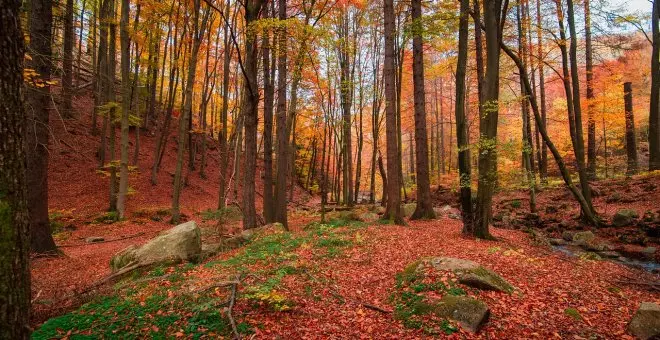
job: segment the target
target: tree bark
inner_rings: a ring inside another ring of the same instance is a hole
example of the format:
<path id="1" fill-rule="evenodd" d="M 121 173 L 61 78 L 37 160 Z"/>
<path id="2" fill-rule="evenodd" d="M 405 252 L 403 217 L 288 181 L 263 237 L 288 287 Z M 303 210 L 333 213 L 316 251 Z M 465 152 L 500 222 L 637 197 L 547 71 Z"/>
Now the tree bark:
<path id="1" fill-rule="evenodd" d="M 456 73 L 456 95 L 455 108 L 458 154 L 460 198 L 463 222 L 463 233 L 467 235 L 471 235 L 475 234 L 475 227 L 473 219 L 471 181 L 471 165 L 468 152 L 467 137 L 467 125 L 465 111 L 466 76 L 467 66 L 469 11 L 469 0 L 460 0 L 459 38 L 458 55 Z"/>
<path id="2" fill-rule="evenodd" d="M 259 95 L 257 79 L 257 64 L 258 60 L 257 41 L 256 33 L 248 31 L 245 40 L 245 57 L 244 74 L 245 78 L 243 83 L 244 89 L 244 101 L 242 111 L 243 111 L 245 134 L 245 169 L 243 179 L 242 207 L 243 217 L 243 228 L 248 229 L 258 227 L 256 214 L 255 201 L 255 175 L 257 152 L 257 128 Z M 257 20 L 263 4 L 263 0 L 247 0 L 245 3 L 245 23 L 248 27 L 253 22 Z"/>
<path id="3" fill-rule="evenodd" d="M 486 71 L 484 79 L 484 90 L 481 103 L 484 114 L 480 116 L 479 163 L 479 178 L 475 221 L 473 235 L 479 238 L 490 238 L 489 227 L 492 216 L 492 198 L 497 182 L 497 136 L 499 105 L 499 42 L 501 38 L 501 26 L 502 0 L 484 0 L 484 15 L 486 50 L 487 54 L 486 63 Z"/>
<path id="4" fill-rule="evenodd" d="M 262 47 L 263 51 L 262 56 L 264 91 L 264 132 L 263 136 L 264 150 L 264 183 L 263 196 L 264 218 L 267 224 L 274 221 L 274 207 L 273 184 L 273 166 L 272 161 L 273 149 L 273 122 L 274 100 L 274 81 L 271 77 L 271 73 L 270 54 L 271 50 L 270 45 L 270 30 L 264 28 L 262 39 Z M 275 64 L 271 66 L 275 69 Z"/>
<path id="5" fill-rule="evenodd" d="M 287 32 L 286 27 L 280 27 L 278 34 L 279 51 L 278 54 L 277 105 L 276 113 L 277 155 L 277 169 L 275 185 L 275 221 L 281 223 L 286 228 L 288 228 L 286 208 L 287 204 L 286 189 L 288 150 L 289 152 L 287 129 L 286 93 L 287 85 Z M 281 22 L 287 19 L 287 4 L 286 0 L 279 0 L 278 5 L 278 17 Z"/>
<path id="6" fill-rule="evenodd" d="M 653 38 L 651 64 L 651 92 L 650 97 L 649 120 L 649 171 L 660 170 L 660 0 L 653 0 L 653 9 L 651 21 Z"/>
<path id="7" fill-rule="evenodd" d="M 586 72 L 586 92 L 588 125 L 587 130 L 587 178 L 590 180 L 596 180 L 596 138 L 595 131 L 594 108 L 593 70 L 593 54 L 591 34 L 591 25 L 590 0 L 584 0 L 585 32 L 585 50 Z"/>
<path id="8" fill-rule="evenodd" d="M 128 142 L 130 102 L 130 94 L 131 90 L 130 77 L 130 39 L 128 29 L 128 24 L 130 9 L 130 0 L 122 0 L 121 5 L 120 32 L 121 66 L 122 92 L 121 133 L 120 158 L 120 179 L 117 203 L 117 211 L 120 219 L 125 217 L 125 204 L 128 187 Z"/>
<path id="9" fill-rule="evenodd" d="M 0 180 L 0 252 L 0 301 L 2 301 L 0 311 L 0 339 L 30 339 L 30 290 L 29 242 L 30 219 L 27 205 L 26 152 L 25 144 L 26 114 L 23 99 L 23 64 L 24 56 L 23 33 L 21 27 L 20 0 L 0 0 L 0 51 L 3 60 L 0 64 L 0 126 Z M 43 5 L 40 1 L 33 1 L 31 10 L 39 12 L 52 7 Z M 50 17 L 39 18 L 38 28 Z M 49 38 L 46 45 L 50 46 Z"/>
<path id="10" fill-rule="evenodd" d="M 395 73 L 394 37 L 395 33 L 393 0 L 384 0 L 384 37 L 385 51 L 384 70 L 385 100 L 387 156 L 387 189 L 388 195 L 385 218 L 396 224 L 403 225 L 404 223 L 401 206 L 400 189 L 400 159 L 399 144 L 397 134 L 396 94 Z"/>
<path id="11" fill-rule="evenodd" d="M 416 176 L 417 186 L 417 201 L 416 208 L 410 219 L 431 219 L 435 218 L 432 202 L 431 202 L 428 154 L 426 116 L 425 82 L 424 75 L 422 11 L 421 0 L 412 0 L 413 40 L 413 66 L 414 100 L 415 140 Z"/>
<path id="12" fill-rule="evenodd" d="M 631 176 L 638 173 L 638 166 L 637 153 L 635 129 L 634 120 L 633 107 L 632 82 L 626 82 L 623 84 L 624 92 L 625 118 L 626 133 L 625 134 L 627 161 L 627 168 L 626 175 Z"/>
<path id="13" fill-rule="evenodd" d="M 61 113 L 64 118 L 71 118 L 73 115 L 72 109 L 73 81 L 73 47 L 74 39 L 73 16 L 73 0 L 66 0 L 63 26 L 64 26 L 63 48 L 62 77 L 62 96 Z"/>
<path id="14" fill-rule="evenodd" d="M 38 79 L 27 87 L 27 116 L 25 132 L 27 167 L 27 197 L 30 225 L 30 233 L 31 251 L 38 253 L 50 253 L 56 251 L 56 246 L 51 234 L 48 211 L 48 177 L 49 155 L 48 147 L 49 135 L 50 85 L 52 65 L 52 47 L 51 43 L 52 21 L 52 0 L 35 0 L 30 2 L 30 13 L 29 28 L 30 42 L 28 54 L 33 58 L 27 62 L 27 67 L 36 71 Z M 3 21 L 3 25 L 10 25 L 12 23 Z M 4 97 L 0 101 L 4 102 Z"/>

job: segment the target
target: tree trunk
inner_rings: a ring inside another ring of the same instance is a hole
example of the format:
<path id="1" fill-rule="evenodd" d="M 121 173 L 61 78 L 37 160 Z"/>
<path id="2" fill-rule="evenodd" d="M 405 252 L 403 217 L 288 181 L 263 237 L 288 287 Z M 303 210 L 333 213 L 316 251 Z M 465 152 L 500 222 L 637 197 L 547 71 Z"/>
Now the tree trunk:
<path id="1" fill-rule="evenodd" d="M 201 24 L 199 22 L 200 0 L 194 0 L 193 21 L 193 31 L 192 29 L 193 44 L 188 65 L 188 72 L 185 90 L 185 101 L 183 111 L 179 119 L 178 143 L 177 152 L 177 159 L 174 178 L 174 184 L 172 204 L 172 218 L 171 222 L 174 224 L 178 223 L 180 218 L 180 207 L 179 205 L 180 193 L 182 186 L 184 155 L 186 146 L 186 141 L 190 132 L 189 119 L 192 113 L 192 93 L 195 80 L 197 58 L 202 38 L 204 35 L 206 24 L 210 14 L 210 9 L 207 8 L 204 12 Z"/>
<path id="2" fill-rule="evenodd" d="M 221 119 L 222 127 L 218 137 L 219 141 L 219 152 L 220 156 L 219 169 L 219 192 L 218 209 L 222 209 L 226 206 L 227 194 L 227 179 L 228 157 L 229 155 L 227 142 L 228 126 L 228 106 L 229 96 L 230 66 L 232 51 L 230 36 L 230 26 L 225 22 L 223 31 L 224 39 L 223 49 L 224 53 L 223 62 L 223 75 Z M 225 13 L 229 13 L 230 6 L 230 2 L 226 2 Z"/>
<path id="3" fill-rule="evenodd" d="M 50 253 L 56 251 L 56 246 L 51 234 L 48 211 L 48 177 L 49 155 L 48 146 L 49 132 L 50 87 L 48 83 L 51 79 L 52 61 L 52 47 L 51 43 L 52 21 L 52 0 L 35 0 L 30 2 L 30 14 L 29 27 L 30 43 L 28 52 L 32 59 L 27 61 L 27 67 L 36 71 L 39 76 L 39 86 L 34 82 L 27 86 L 27 116 L 25 132 L 27 167 L 27 200 L 29 213 L 31 249 L 34 253 Z M 9 54 L 3 54 L 3 58 L 12 56 L 11 52 L 12 45 L 7 45 Z M 3 80 L 11 81 L 15 75 L 3 75 Z M 3 20 L 2 25 L 11 25 L 8 16 L 7 21 Z M 20 115 L 19 111 L 6 113 Z M 2 35 L 6 40 L 12 37 Z M 5 96 L 0 102 L 5 103 Z M 3 6 L 3 17 L 5 10 Z M 21 43 L 17 41 L 12 43 Z"/>
<path id="4" fill-rule="evenodd" d="M 387 169 L 387 189 L 388 195 L 386 212 L 385 217 L 396 224 L 403 225 L 404 223 L 401 206 L 400 191 L 400 160 L 399 143 L 397 139 L 396 89 L 395 79 L 394 40 L 395 30 L 393 0 L 384 0 L 384 39 L 385 47 L 384 76 L 386 113 Z"/>
<path id="5" fill-rule="evenodd" d="M 128 187 L 128 142 L 130 102 L 130 94 L 131 90 L 130 77 L 130 39 L 128 29 L 128 23 L 130 10 L 129 5 L 131 0 L 122 0 L 121 5 L 120 34 L 121 62 L 122 95 L 121 128 L 120 163 L 120 179 L 117 206 L 118 215 L 120 219 L 125 217 L 125 204 Z"/>
<path id="6" fill-rule="evenodd" d="M 417 189 L 417 201 L 416 208 L 410 219 L 431 219 L 435 218 L 432 202 L 431 202 L 428 154 L 426 118 L 425 86 L 424 71 L 422 27 L 422 11 L 421 0 L 412 0 L 413 38 L 413 70 L 414 92 L 415 144 L 416 173 Z"/>
<path id="7" fill-rule="evenodd" d="M 276 113 L 277 157 L 277 169 L 275 185 L 275 212 L 274 217 L 276 222 L 282 223 L 284 228 L 288 228 L 286 209 L 287 208 L 286 189 L 288 150 L 289 152 L 286 124 L 287 120 L 286 101 L 287 77 L 287 30 L 284 26 L 279 29 L 278 36 L 279 50 L 278 54 L 277 105 Z M 279 0 L 278 10 L 279 21 L 287 20 L 286 12 L 288 3 L 284 0 Z"/>
<path id="8" fill-rule="evenodd" d="M 649 117 L 649 171 L 660 170 L 660 26 L 660 0 L 653 0 L 653 11 L 651 21 L 653 38 L 651 64 L 651 87 Z"/>
<path id="9" fill-rule="evenodd" d="M 63 26 L 64 26 L 63 48 L 62 77 L 62 96 L 61 113 L 63 118 L 71 118 L 73 115 L 72 109 L 73 75 L 73 47 L 74 41 L 73 12 L 73 0 L 66 0 Z"/>
<path id="10" fill-rule="evenodd" d="M 574 115 L 575 121 L 575 137 L 576 144 L 575 151 L 578 168 L 578 172 L 582 193 L 590 208 L 592 214 L 595 214 L 592 204 L 591 195 L 591 189 L 588 182 L 587 170 L 585 164 L 584 136 L 583 135 L 580 97 L 579 82 L 580 84 L 577 60 L 577 34 L 575 24 L 573 4 L 573 0 L 567 0 L 568 18 L 569 29 L 571 34 L 570 43 L 571 78 L 572 82 Z M 588 215 L 583 212 L 583 215 Z"/>
<path id="11" fill-rule="evenodd" d="M 585 48 L 586 70 L 586 89 L 587 111 L 588 122 L 587 143 L 587 178 L 590 180 L 596 180 L 596 143 L 594 111 L 593 66 L 593 54 L 591 34 L 590 0 L 584 0 L 585 32 Z"/>
<path id="12" fill-rule="evenodd" d="M 456 96 L 455 109 L 458 155 L 460 198 L 463 222 L 463 233 L 467 235 L 475 234 L 475 227 L 473 223 L 471 180 L 471 165 L 468 152 L 467 137 L 467 122 L 465 111 L 466 75 L 467 67 L 469 11 L 469 0 L 460 0 L 459 38 L 458 55 L 456 74 Z"/>
<path id="13" fill-rule="evenodd" d="M 244 101 L 242 110 L 244 118 L 245 138 L 245 169 L 243 179 L 242 207 L 243 215 L 243 228 L 247 229 L 258 227 L 255 204 L 255 175 L 257 152 L 257 132 L 258 110 L 259 95 L 257 79 L 257 70 L 258 56 L 256 34 L 248 32 L 245 40 L 244 91 Z M 245 22 L 246 26 L 257 20 L 263 4 L 263 0 L 247 0 L 245 3 Z"/>
<path id="14" fill-rule="evenodd" d="M 541 122 L 544 127 L 547 127 L 546 104 L 545 82 L 544 67 L 544 62 L 542 56 L 544 55 L 543 44 L 543 37 L 542 32 L 543 28 L 541 18 L 541 0 L 536 0 L 536 7 L 537 43 L 538 65 L 539 81 L 540 103 L 540 114 Z M 547 183 L 547 146 L 544 141 L 540 146 L 541 150 L 539 169 L 540 178 L 542 183 Z"/>
<path id="15" fill-rule="evenodd" d="M 29 256 L 30 223 L 29 210 L 27 205 L 28 195 L 27 191 L 25 134 L 26 122 L 25 105 L 23 101 L 23 63 L 24 57 L 23 34 L 21 27 L 21 1 L 7 0 L 0 0 L 0 51 L 3 60 L 0 64 L 0 126 L 0 191 L 0 244 L 3 252 L 0 258 L 0 299 L 2 303 L 0 310 L 0 339 L 30 339 L 30 299 L 31 294 Z M 30 22 L 34 24 L 34 19 L 38 18 L 36 25 L 31 26 L 31 37 L 43 26 L 50 26 L 50 16 L 35 17 L 35 15 L 51 8 L 43 5 L 42 1 L 33 1 L 31 4 L 32 14 Z M 35 40 L 31 40 L 33 50 L 40 43 L 50 47 L 50 39 L 35 44 Z M 33 62 L 36 57 L 42 59 L 42 55 L 33 55 Z"/>
<path id="16" fill-rule="evenodd" d="M 502 11 L 502 0 L 484 0 L 484 15 L 486 50 L 487 54 L 483 96 L 480 104 L 484 113 L 480 116 L 479 161 L 478 167 L 479 177 L 476 212 L 473 235 L 480 238 L 490 238 L 489 227 L 492 216 L 492 198 L 497 182 L 497 136 L 499 105 L 499 42 L 501 38 L 500 23 L 500 18 Z"/>
<path id="17" fill-rule="evenodd" d="M 632 82 L 626 82 L 623 84 L 624 92 L 625 116 L 625 121 L 626 131 L 625 136 L 626 142 L 627 168 L 626 175 L 631 176 L 638 173 L 638 169 L 637 152 L 634 120 L 633 107 Z"/>
<path id="18" fill-rule="evenodd" d="M 270 54 L 271 50 L 270 45 L 270 30 L 264 29 L 262 38 L 263 60 L 264 104 L 264 132 L 263 136 L 264 144 L 264 179 L 263 200 L 264 218 L 267 224 L 274 221 L 273 174 L 273 166 L 272 162 L 273 148 L 273 126 L 274 92 L 274 81 L 271 77 L 271 73 Z M 275 69 L 275 64 L 271 66 Z"/>

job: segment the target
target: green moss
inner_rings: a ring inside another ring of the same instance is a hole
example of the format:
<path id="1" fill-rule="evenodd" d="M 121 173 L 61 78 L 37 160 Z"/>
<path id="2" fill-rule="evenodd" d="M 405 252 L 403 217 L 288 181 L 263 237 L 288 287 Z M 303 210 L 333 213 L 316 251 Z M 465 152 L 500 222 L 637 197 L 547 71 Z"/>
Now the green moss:
<path id="1" fill-rule="evenodd" d="M 564 310 L 564 314 L 576 320 L 582 320 L 582 317 L 578 310 L 577 310 L 573 308 L 567 308 Z"/>
<path id="2" fill-rule="evenodd" d="M 495 273 L 483 267 L 478 267 L 470 271 L 473 274 L 477 276 L 500 290 L 510 294 L 514 291 L 514 287 L 498 275 Z"/>

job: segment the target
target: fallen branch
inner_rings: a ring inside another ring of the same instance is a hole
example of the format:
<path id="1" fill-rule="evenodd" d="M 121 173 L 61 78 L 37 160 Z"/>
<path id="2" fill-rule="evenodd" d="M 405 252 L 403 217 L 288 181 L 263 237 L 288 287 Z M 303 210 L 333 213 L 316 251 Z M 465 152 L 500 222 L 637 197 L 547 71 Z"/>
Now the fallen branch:
<path id="1" fill-rule="evenodd" d="M 235 340 L 240 340 L 240 335 L 237 328 L 236 323 L 233 317 L 232 312 L 235 303 L 237 292 L 237 287 L 240 278 L 237 274 L 235 281 L 231 282 L 231 293 L 229 301 L 229 305 L 227 308 L 227 316 L 230 322 L 234 336 Z"/>
<path id="2" fill-rule="evenodd" d="M 114 242 L 129 239 L 134 238 L 145 235 L 145 232 L 139 232 L 139 233 L 127 236 L 125 236 L 113 239 L 105 240 L 97 242 L 88 243 L 73 245 L 74 244 L 68 245 L 62 245 L 58 246 L 61 248 L 68 247 L 74 247 L 90 245 L 98 244 L 103 243 Z"/>
<path id="3" fill-rule="evenodd" d="M 655 290 L 660 291 L 660 282 L 650 282 L 646 281 L 630 280 L 613 280 L 612 282 L 621 284 L 634 285 L 641 286 L 645 286 Z"/>

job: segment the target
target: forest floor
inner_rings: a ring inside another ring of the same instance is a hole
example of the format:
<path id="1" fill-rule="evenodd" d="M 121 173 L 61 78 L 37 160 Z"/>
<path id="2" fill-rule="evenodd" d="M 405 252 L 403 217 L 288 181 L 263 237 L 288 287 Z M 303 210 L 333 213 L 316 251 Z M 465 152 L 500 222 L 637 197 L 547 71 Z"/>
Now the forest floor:
<path id="1" fill-rule="evenodd" d="M 128 200 L 128 218 L 119 222 L 107 221 L 108 178 L 97 172 L 95 149 L 99 138 L 89 135 L 89 121 L 64 121 L 54 118 L 49 176 L 49 204 L 61 256 L 32 258 L 33 325 L 38 328 L 34 338 L 71 337 L 84 334 L 106 337 L 185 337 L 231 335 L 231 327 L 222 308 L 232 290 L 225 287 L 203 288 L 239 276 L 236 305 L 232 309 L 240 333 L 261 338 L 293 337 L 298 338 L 423 338 L 445 333 L 457 338 L 626 338 L 626 326 L 641 301 L 660 302 L 660 291 L 644 282 L 658 282 L 658 274 L 608 260 L 595 260 L 571 255 L 539 243 L 524 231 L 531 227 L 543 230 L 550 237 L 560 237 L 565 230 L 588 230 L 577 221 L 578 208 L 566 190 L 559 186 L 538 192 L 538 217 L 529 216 L 525 191 L 503 191 L 496 196 L 494 242 L 462 237 L 460 221 L 444 216 L 432 221 L 409 221 L 407 227 L 336 219 L 320 225 L 320 214 L 307 208 L 318 208 L 318 200 L 297 186 L 289 215 L 292 231 L 267 235 L 239 248 L 208 259 L 202 263 L 152 268 L 115 284 L 92 288 L 93 294 L 81 294 L 110 274 L 109 259 L 128 245 L 142 244 L 172 226 L 168 222 L 174 158 L 166 156 L 155 187 L 150 184 L 150 169 L 156 137 L 148 133 L 142 137 L 137 171 L 129 181 L 134 193 Z M 477 296 L 491 308 L 491 318 L 480 333 L 471 335 L 452 323 L 429 328 L 401 317 L 401 306 L 392 298 L 398 289 L 397 276 L 411 263 L 428 256 L 448 256 L 473 260 L 499 273 L 517 289 L 512 294 L 466 290 L 467 295 Z M 218 195 L 217 149 L 210 148 L 207 180 L 190 171 L 181 201 L 183 213 L 202 227 L 204 243 L 240 231 L 240 221 L 234 215 L 219 223 L 213 215 Z M 648 211 L 656 213 L 660 199 L 660 175 L 594 182 L 596 207 L 608 224 L 616 210 L 633 207 L 641 217 Z M 628 256 L 649 256 L 641 250 L 658 246 L 658 239 L 635 225 L 618 228 L 591 228 L 602 241 L 611 243 Z M 435 189 L 436 207 L 457 204 L 453 191 L 442 187 Z M 171 135 L 166 155 L 175 155 L 175 137 Z M 103 237 L 103 243 L 86 243 L 87 237 Z M 258 167 L 256 188 L 263 187 Z M 91 105 L 82 98 L 76 105 Z M 230 204 L 235 198 L 230 191 Z"/>
<path id="2" fill-rule="evenodd" d="M 461 222 L 444 217 L 431 221 L 408 221 L 408 227 L 334 219 L 325 224 L 308 222 L 318 218 L 313 213 L 301 212 L 293 216 L 293 231 L 266 235 L 241 248 L 213 257 L 200 264 L 184 264 L 174 267 L 158 267 L 120 282 L 105 290 L 103 298 L 97 297 L 77 311 L 50 320 L 35 332 L 35 339 L 79 335 L 142 337 L 176 336 L 183 337 L 230 335 L 231 330 L 222 308 L 231 292 L 227 287 L 207 288 L 239 277 L 236 305 L 232 311 L 240 332 L 260 338 L 292 337 L 297 338 L 411 338 L 437 335 L 437 329 L 410 323 L 397 312 L 401 307 L 391 299 L 397 288 L 397 277 L 407 265 L 427 256 L 448 256 L 473 260 L 499 273 L 517 289 L 512 294 L 467 290 L 467 295 L 476 296 L 491 308 L 491 318 L 480 333 L 470 334 L 451 324 L 442 326 L 440 330 L 457 338 L 594 338 L 624 338 L 627 324 L 641 301 L 660 302 L 660 292 L 635 282 L 656 282 L 656 275 L 609 261 L 597 261 L 570 256 L 535 244 L 525 232 L 515 230 L 493 229 L 496 241 L 484 241 L 461 237 Z M 50 268 L 60 262 L 77 261 L 79 267 L 61 275 L 77 275 L 75 271 L 88 272 L 92 265 L 100 276 L 110 272 L 106 261 L 112 253 L 126 245 L 143 241 L 135 239 L 82 247 L 89 257 L 103 258 L 100 262 L 84 263 L 84 255 L 72 253 L 65 258 L 44 260 L 42 269 L 35 268 L 35 285 L 52 285 L 58 276 Z M 44 298 L 36 297 L 36 310 L 45 304 Z M 89 284 L 92 280 L 80 278 Z"/>

